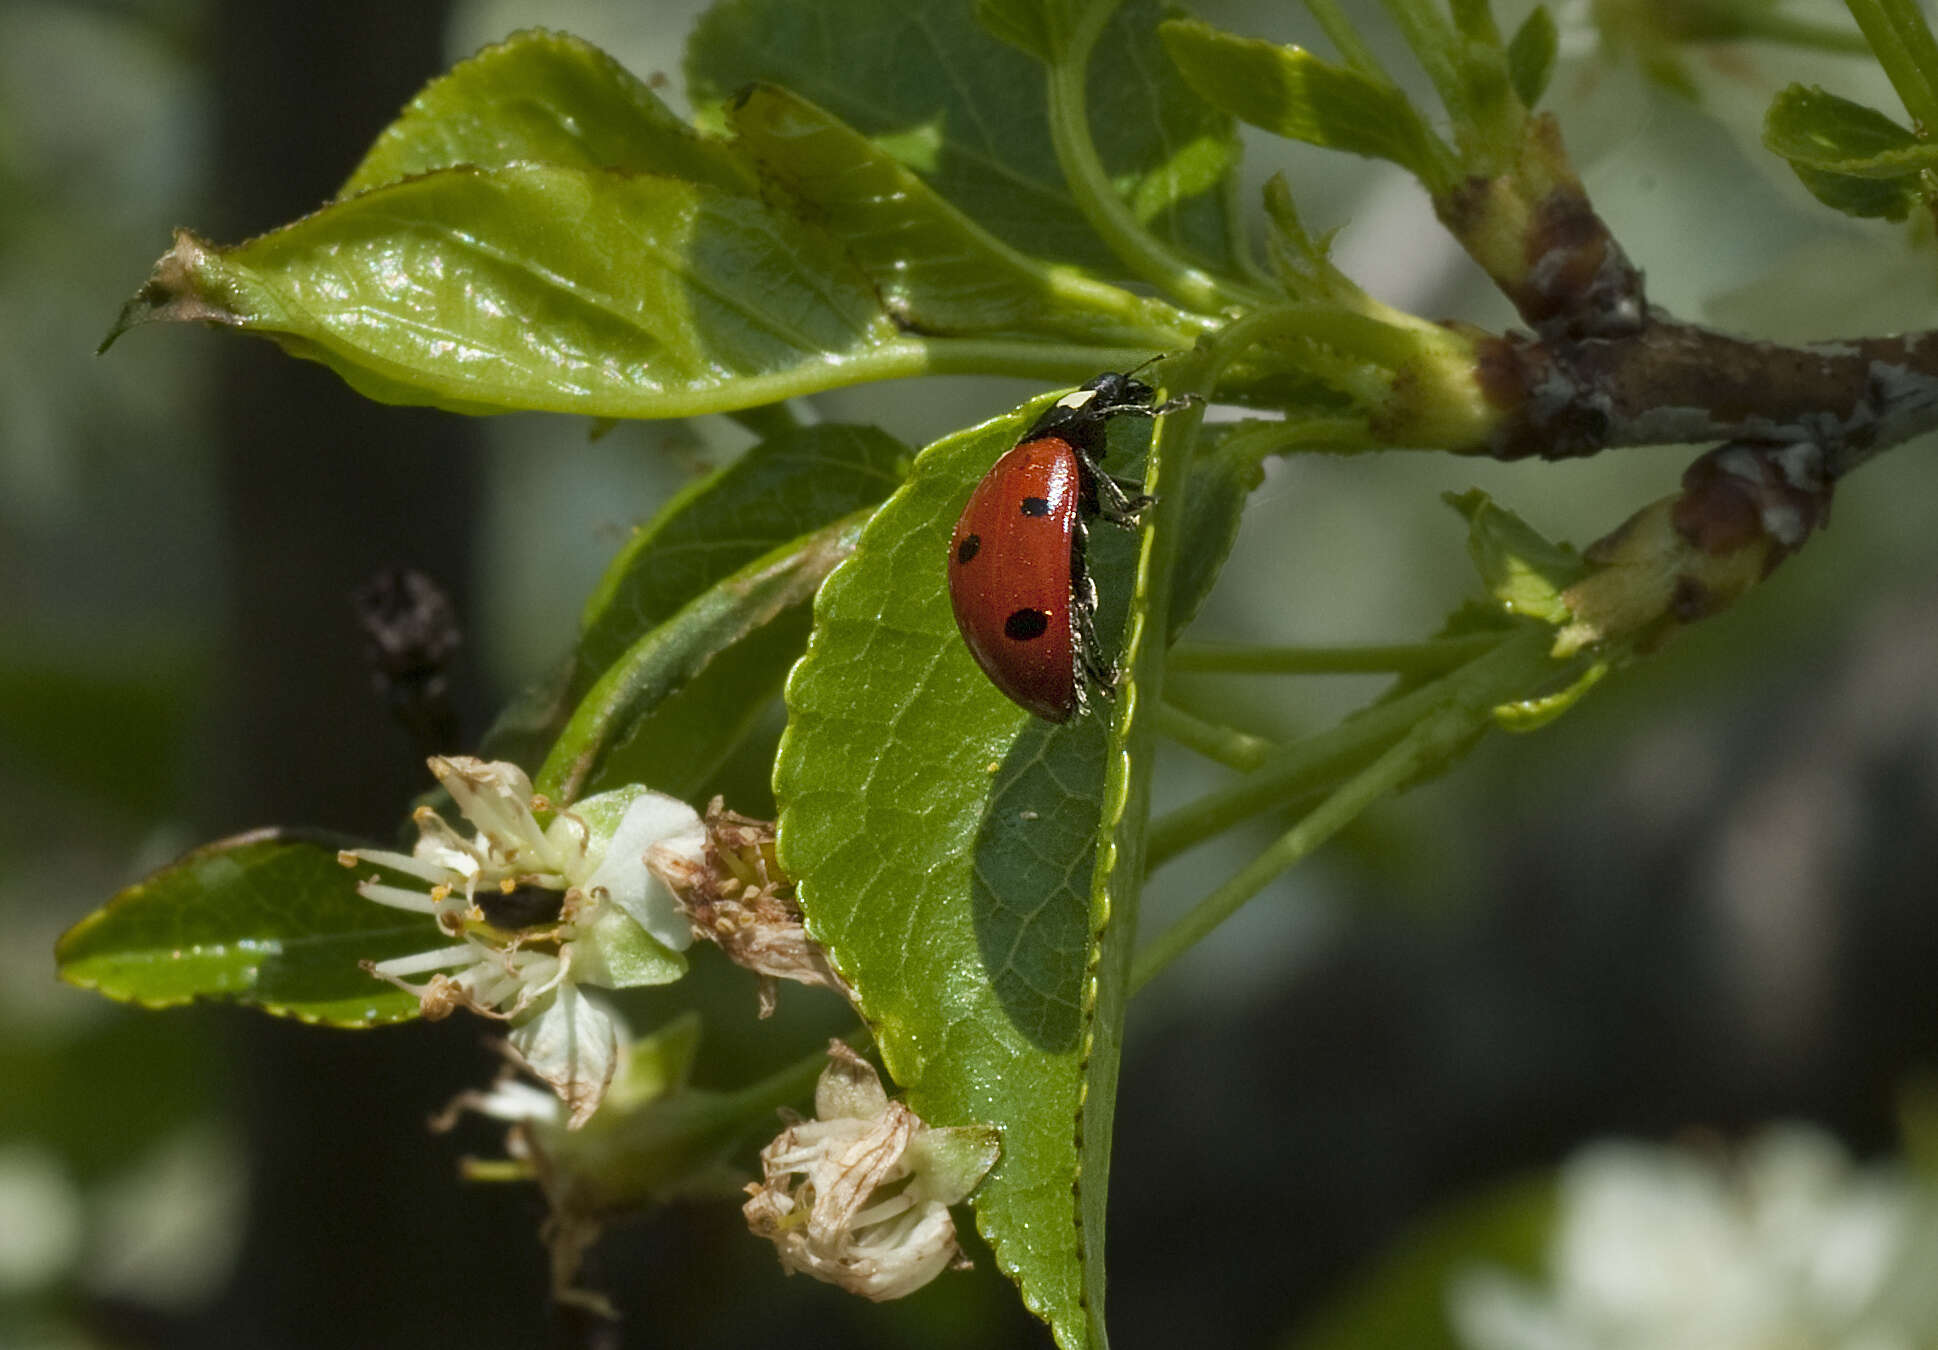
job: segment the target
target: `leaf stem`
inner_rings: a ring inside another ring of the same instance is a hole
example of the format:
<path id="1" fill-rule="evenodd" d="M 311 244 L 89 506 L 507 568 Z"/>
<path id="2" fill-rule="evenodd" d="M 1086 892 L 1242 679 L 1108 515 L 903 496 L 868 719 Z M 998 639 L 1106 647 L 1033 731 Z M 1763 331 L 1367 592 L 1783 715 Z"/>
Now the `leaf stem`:
<path id="1" fill-rule="evenodd" d="M 1427 685 L 1371 705 L 1329 729 L 1281 749 L 1243 781 L 1205 796 L 1151 823 L 1146 853 L 1152 869 L 1248 818 L 1332 785 L 1343 775 L 1358 771 L 1407 733 L 1410 727 L 1457 698 L 1480 702 L 1489 707 L 1523 698 L 1529 689 L 1565 672 L 1546 656 L 1553 634 L 1544 627 L 1505 636 L 1489 651 Z"/>
<path id="2" fill-rule="evenodd" d="M 1221 445 L 1221 453 L 1255 464 L 1273 455 L 1301 450 L 1345 454 L 1380 448 L 1365 417 L 1352 415 L 1298 417 L 1258 423 L 1233 432 Z"/>
<path id="3" fill-rule="evenodd" d="M 1181 344 L 1175 335 L 1154 335 L 1150 347 L 1096 347 L 1023 340 L 951 338 L 932 338 L 921 341 L 918 367 L 895 374 L 981 374 L 1014 376 L 1051 383 L 1080 383 L 1095 377 L 1099 371 L 1130 369 L 1152 356 Z"/>
<path id="4" fill-rule="evenodd" d="M 1256 769 L 1276 747 L 1274 743 L 1234 728 L 1202 719 L 1172 703 L 1163 702 L 1157 708 L 1157 729 L 1161 735 L 1216 762 L 1247 772 Z M 1178 669 L 1173 654 L 1172 670 Z"/>
<path id="5" fill-rule="evenodd" d="M 1237 874 L 1204 898 L 1187 914 L 1135 955 L 1129 986 L 1134 994 L 1177 958 L 1209 934 L 1283 872 L 1310 854 L 1377 800 L 1419 774 L 1435 760 L 1450 754 L 1486 719 L 1488 709 L 1460 702 L 1445 707 L 1418 723 L 1367 768 L 1341 786 Z"/>
<path id="6" fill-rule="evenodd" d="M 1049 111 L 1052 139 L 1057 158 L 1075 201 L 1089 223 L 1131 272 L 1199 312 L 1216 313 L 1231 307 L 1261 303 L 1265 294 L 1232 279 L 1219 277 L 1203 269 L 1149 232 L 1131 211 L 1110 180 L 1100 160 L 1088 121 L 1087 76 L 1091 51 L 1119 0 L 1091 0 L 1078 16 L 1066 46 L 1049 61 Z"/>
<path id="7" fill-rule="evenodd" d="M 1938 46 L 1915 0 L 1844 0 L 1847 7 L 1907 109 L 1925 134 L 1938 133 Z"/>
<path id="8" fill-rule="evenodd" d="M 1135 946 L 1166 658 L 1166 645 L 1177 559 L 1184 542 L 1188 475 L 1203 417 L 1203 396 L 1212 389 L 1223 362 L 1208 348 L 1215 339 L 1170 361 L 1161 369 L 1162 393 L 1197 396 L 1185 408 L 1160 418 L 1147 463 L 1145 489 L 1155 498 L 1141 529 L 1138 560 L 1124 633 L 1123 660 L 1130 677 L 1122 687 L 1109 726 L 1097 849 L 1089 890 L 1091 936 L 1082 990 L 1084 1055 L 1082 1104 L 1076 1124 L 1079 1142 L 1077 1198 L 1083 1239 L 1080 1247 L 1088 1342 L 1101 1348 L 1109 1343 L 1104 1327 L 1105 1271 L 1103 1235 L 1117 1083 L 1131 958 Z"/>
<path id="9" fill-rule="evenodd" d="M 1347 674 L 1390 673 L 1416 677 L 1442 674 L 1482 655 L 1501 643 L 1499 634 L 1484 634 L 1468 637 L 1436 639 L 1420 643 L 1307 647 L 1244 645 L 1182 644 L 1172 650 L 1170 664 L 1171 671 L 1273 674 Z"/>

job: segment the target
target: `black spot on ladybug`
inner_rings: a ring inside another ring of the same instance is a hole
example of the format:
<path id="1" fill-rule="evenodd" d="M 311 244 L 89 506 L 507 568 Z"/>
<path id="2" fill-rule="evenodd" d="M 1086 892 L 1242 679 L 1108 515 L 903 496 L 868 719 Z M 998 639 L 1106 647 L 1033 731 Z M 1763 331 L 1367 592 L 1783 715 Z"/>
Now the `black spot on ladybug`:
<path id="1" fill-rule="evenodd" d="M 981 547 L 980 535 L 972 533 L 963 538 L 957 548 L 955 557 L 958 565 L 965 564 L 972 560 L 978 553 Z"/>
<path id="2" fill-rule="evenodd" d="M 487 922 L 497 928 L 513 930 L 549 924 L 557 921 L 562 913 L 564 896 L 562 891 L 531 885 L 521 885 L 508 892 L 492 890 L 479 892 L 473 897 Z"/>
<path id="3" fill-rule="evenodd" d="M 1021 514 L 1027 517 L 1043 517 L 1048 515 L 1050 511 L 1050 505 L 1046 497 L 1035 496 L 1028 496 L 1022 499 L 1021 508 Z"/>
<path id="4" fill-rule="evenodd" d="M 1041 609 L 1024 608 L 1013 611 L 1006 619 L 1004 625 L 1004 636 L 1015 641 L 1029 641 L 1040 637 L 1046 632 L 1049 625 L 1049 615 Z"/>

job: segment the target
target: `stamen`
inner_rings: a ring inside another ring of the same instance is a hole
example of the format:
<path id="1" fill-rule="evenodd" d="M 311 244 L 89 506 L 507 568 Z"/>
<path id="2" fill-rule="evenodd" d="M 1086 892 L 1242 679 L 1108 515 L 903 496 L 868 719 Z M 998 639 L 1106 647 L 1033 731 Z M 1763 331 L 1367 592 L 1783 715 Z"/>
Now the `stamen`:
<path id="1" fill-rule="evenodd" d="M 374 881 L 366 881 L 358 884 L 356 889 L 361 896 L 382 905 L 398 909 L 427 914 L 437 914 L 437 905 L 431 895 Z"/>
<path id="2" fill-rule="evenodd" d="M 413 876 L 430 883 L 445 881 L 448 869 L 411 855 L 388 850 L 359 849 L 345 851 L 339 854 L 339 860 L 350 858 Z"/>
<path id="3" fill-rule="evenodd" d="M 381 976 L 403 976 L 447 969 L 474 961 L 477 953 L 472 944 L 466 943 L 375 963 L 372 971 Z"/>

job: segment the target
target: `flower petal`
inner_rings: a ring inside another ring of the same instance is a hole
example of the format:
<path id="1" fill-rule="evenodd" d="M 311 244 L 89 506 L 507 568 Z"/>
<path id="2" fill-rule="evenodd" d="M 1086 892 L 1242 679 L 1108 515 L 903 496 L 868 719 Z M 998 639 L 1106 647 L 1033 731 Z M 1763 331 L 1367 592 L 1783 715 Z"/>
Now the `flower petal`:
<path id="1" fill-rule="evenodd" d="M 693 941 L 690 923 L 671 891 L 645 867 L 645 852 L 657 845 L 700 860 L 705 846 L 705 830 L 699 814 L 683 801 L 654 792 L 644 792 L 626 808 L 597 868 L 584 884 L 586 889 L 602 888 L 613 901 L 663 946 L 682 952 Z"/>
<path id="2" fill-rule="evenodd" d="M 603 1004 L 581 992 L 574 983 L 561 983 L 543 1008 L 512 1027 L 508 1042 L 529 1070 L 554 1088 L 570 1113 L 568 1128 L 577 1128 L 596 1111 L 617 1068 L 622 1031 L 617 1016 Z"/>

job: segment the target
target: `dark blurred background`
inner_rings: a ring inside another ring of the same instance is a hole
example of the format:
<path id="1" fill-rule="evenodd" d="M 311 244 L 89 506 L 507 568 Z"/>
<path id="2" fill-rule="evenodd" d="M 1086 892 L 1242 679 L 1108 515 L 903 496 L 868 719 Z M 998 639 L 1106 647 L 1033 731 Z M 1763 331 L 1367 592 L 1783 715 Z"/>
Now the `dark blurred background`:
<path id="1" fill-rule="evenodd" d="M 601 41 L 640 74 L 672 74 L 695 6 L 484 0 L 267 5 L 235 0 L 12 0 L 0 8 L 0 795 L 0 975 L 0 1346 L 529 1346 L 555 1339 L 531 1192 L 457 1183 L 458 1157 L 497 1148 L 488 1129 L 432 1138 L 425 1118 L 496 1067 L 479 1024 L 463 1019 L 366 1035 L 314 1029 L 214 1007 L 141 1015 L 51 983 L 53 938 L 118 888 L 191 844 L 264 823 L 310 823 L 384 838 L 425 776 L 360 664 L 349 593 L 383 566 L 417 566 L 448 586 L 467 627 L 456 692 L 469 727 L 552 660 L 604 560 L 665 494 L 742 443 L 724 420 L 624 427 L 595 442 L 582 421 L 517 417 L 481 421 L 366 403 L 321 368 L 223 333 L 140 331 L 98 362 L 88 354 L 178 224 L 234 241 L 318 206 L 417 86 L 480 43 L 536 22 Z M 1133 1009 L 1112 1200 L 1113 1325 L 1118 1346 L 1279 1344 L 1419 1219 L 1607 1135 L 1736 1137 L 1772 1119 L 1819 1121 L 1863 1157 L 1893 1151 L 1900 1090 L 1938 1062 L 1938 611 L 1928 446 L 1888 454 L 1843 488 L 1831 528 L 1740 610 L 1686 636 L 1535 737 L 1497 736 L 1451 775 L 1375 812 L 1187 959 Z M 1755 118 L 1784 81 L 1808 77 L 1895 107 L 1863 63 L 1735 49 L 1690 58 L 1699 104 L 1571 47 L 1553 98 L 1599 203 L 1670 309 L 1774 337 L 1825 336 L 1929 325 L 1935 296 L 1930 242 L 1833 218 L 1754 151 Z M 1459 524 L 1436 494 L 1480 483 L 1547 532 L 1585 542 L 1672 486 L 1689 452 L 1661 449 L 1566 466 L 1464 465 L 1406 456 L 1275 465 L 1197 637 L 1297 641 L 1399 640 L 1426 633 L 1467 588 Z M 663 1212 L 609 1238 L 591 1270 L 627 1313 L 620 1344 L 639 1347 L 1047 1345 L 989 1263 L 883 1308 L 781 1274 L 728 1205 Z M 1357 160 L 1255 143 L 1253 178 L 1285 166 L 1316 225 L 1348 224 L 1340 257 L 1378 293 L 1422 313 L 1507 322 L 1408 185 Z M 842 1026 L 818 995 L 789 993 L 777 1024 L 755 1028 L 744 985 L 704 974 L 691 984 L 710 1016 L 702 1079 L 726 1086 L 786 1061 Z M 1024 385 L 958 380 L 848 391 L 816 400 L 826 416 L 877 420 L 916 444 L 1015 401 Z M 1196 680 L 1179 699 L 1265 733 L 1318 728 L 1377 685 Z M 1171 864 L 1148 902 L 1154 928 L 1284 827 L 1272 821 Z M 731 806 L 771 812 L 758 745 L 722 775 Z M 1280 5 L 1202 7 L 1239 30 L 1306 37 Z M 1181 751 L 1163 775 L 1169 803 L 1220 779 Z"/>

